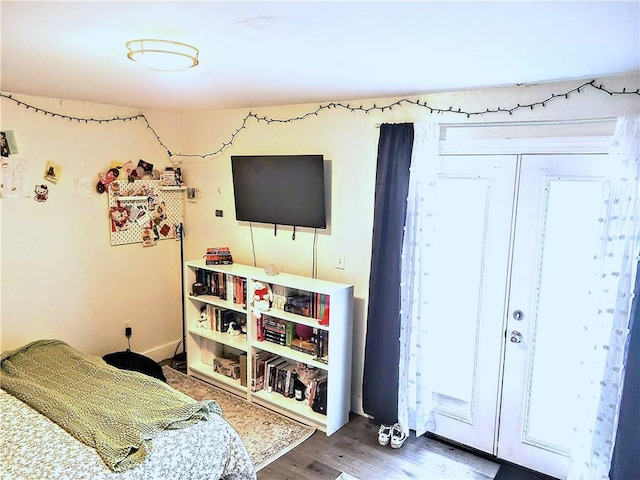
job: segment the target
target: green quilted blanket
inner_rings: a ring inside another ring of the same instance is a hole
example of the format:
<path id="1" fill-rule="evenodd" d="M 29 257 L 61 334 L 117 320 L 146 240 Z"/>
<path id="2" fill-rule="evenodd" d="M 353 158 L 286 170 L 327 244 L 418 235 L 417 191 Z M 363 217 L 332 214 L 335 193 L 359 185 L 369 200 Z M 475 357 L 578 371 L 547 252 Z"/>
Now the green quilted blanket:
<path id="1" fill-rule="evenodd" d="M 219 405 L 213 400 L 198 402 L 170 387 L 160 380 L 135 372 L 120 370 L 108 365 L 100 358 L 81 353 L 60 340 L 38 340 L 18 349 L 4 353 L 0 358 L 1 368 L 0 387 L 21 400 L 59 425 L 80 441 L 94 448 L 112 471 L 124 471 L 139 465 L 151 451 L 153 438 L 166 429 L 182 428 L 209 418 L 210 414 L 222 414 Z"/>

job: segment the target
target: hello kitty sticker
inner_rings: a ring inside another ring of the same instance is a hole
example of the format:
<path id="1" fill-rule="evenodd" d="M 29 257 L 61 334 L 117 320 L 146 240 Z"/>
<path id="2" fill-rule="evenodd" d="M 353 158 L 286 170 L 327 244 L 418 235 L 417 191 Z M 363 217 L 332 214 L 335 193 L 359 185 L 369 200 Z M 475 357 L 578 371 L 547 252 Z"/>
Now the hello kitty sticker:
<path id="1" fill-rule="evenodd" d="M 48 197 L 48 187 L 45 183 L 40 185 L 35 185 L 34 192 L 34 200 L 38 202 L 43 202 L 47 201 Z"/>

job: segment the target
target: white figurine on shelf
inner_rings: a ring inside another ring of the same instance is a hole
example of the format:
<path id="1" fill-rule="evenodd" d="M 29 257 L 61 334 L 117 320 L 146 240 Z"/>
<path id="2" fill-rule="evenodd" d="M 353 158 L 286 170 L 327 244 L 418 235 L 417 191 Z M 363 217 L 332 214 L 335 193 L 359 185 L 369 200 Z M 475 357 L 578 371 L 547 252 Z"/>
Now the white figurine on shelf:
<path id="1" fill-rule="evenodd" d="M 198 320 L 197 326 L 207 328 L 208 326 L 208 320 L 205 306 L 204 305 L 201 309 L 200 316 Z"/>
<path id="2" fill-rule="evenodd" d="M 235 322 L 231 322 L 228 327 L 227 332 L 230 335 L 235 336 L 239 336 L 241 333 L 241 327 Z"/>

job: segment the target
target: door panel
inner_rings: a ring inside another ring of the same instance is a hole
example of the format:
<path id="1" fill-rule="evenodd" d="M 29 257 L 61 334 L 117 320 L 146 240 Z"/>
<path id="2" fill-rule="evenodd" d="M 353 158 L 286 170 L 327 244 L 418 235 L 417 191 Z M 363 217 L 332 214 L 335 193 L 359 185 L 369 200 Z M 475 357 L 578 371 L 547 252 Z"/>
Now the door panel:
<path id="1" fill-rule="evenodd" d="M 498 457 L 563 479 L 569 469 L 572 426 L 572 408 L 577 388 L 574 383 L 577 360 L 573 353 L 572 334 L 592 312 L 587 309 L 587 294 L 596 273 L 592 257 L 598 237 L 598 223 L 606 161 L 606 155 L 542 155 L 538 156 L 523 156 L 519 188 L 509 300 L 498 450 Z M 518 309 L 524 314 L 517 320 L 512 313 Z"/>
<path id="2" fill-rule="evenodd" d="M 437 263 L 432 270 L 436 287 L 428 299 L 429 356 L 424 371 L 432 381 L 435 427 L 431 432 L 504 459 L 559 478 L 566 478 L 570 463 L 573 403 L 577 389 L 574 372 L 577 367 L 573 339 L 578 323 L 594 313 L 588 309 L 587 294 L 596 273 L 592 256 L 598 241 L 598 222 L 607 155 L 571 155 L 479 156 L 446 156 L 437 181 L 435 255 Z"/>
<path id="3" fill-rule="evenodd" d="M 430 354 L 424 369 L 432 386 L 435 417 L 435 427 L 432 432 L 489 453 L 495 453 L 495 445 L 504 309 L 505 303 L 516 162 L 516 156 L 454 156 L 446 158 L 437 180 L 436 233 L 433 246 L 437 263 L 432 270 L 437 290 L 430 296 L 427 323 L 429 338 L 427 349 Z"/>

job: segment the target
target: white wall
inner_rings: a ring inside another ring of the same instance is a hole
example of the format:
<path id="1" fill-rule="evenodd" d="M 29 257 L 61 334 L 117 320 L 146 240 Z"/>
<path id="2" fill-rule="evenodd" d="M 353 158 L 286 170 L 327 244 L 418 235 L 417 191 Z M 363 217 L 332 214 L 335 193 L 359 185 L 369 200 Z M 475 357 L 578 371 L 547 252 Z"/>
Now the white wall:
<path id="1" fill-rule="evenodd" d="M 47 159 L 64 165 L 63 180 L 50 188 L 49 201 L 41 205 L 32 199 L 1 199 L 2 249 L 1 345 L 4 350 L 44 336 L 62 338 L 80 349 L 97 354 L 126 348 L 122 320 L 131 320 L 134 330 L 132 348 L 158 359 L 170 357 L 181 335 L 179 248 L 176 241 L 164 241 L 147 250 L 139 245 L 109 246 L 106 198 L 96 194 L 89 201 L 73 198 L 72 177 L 86 175 L 94 177 L 112 161 L 144 158 L 164 168 L 169 158 L 145 125 L 135 122 L 95 125 L 80 124 L 38 114 L 2 98 L 1 130 L 14 130 L 23 156 L 30 161 L 28 191 L 40 182 Z M 207 246 L 230 246 L 236 262 L 253 264 L 254 252 L 258 267 L 274 263 L 283 271 L 310 276 L 314 243 L 313 230 L 299 228 L 293 241 L 290 227 L 279 227 L 276 237 L 272 227 L 235 222 L 229 155 L 263 153 L 321 153 L 330 164 L 330 228 L 317 234 L 318 277 L 355 285 L 352 409 L 360 413 L 376 161 L 379 124 L 436 120 L 443 122 L 468 122 L 466 116 L 452 113 L 431 115 L 424 107 L 405 105 L 381 112 L 361 113 L 337 108 L 323 111 L 304 120 L 270 124 L 249 119 L 230 146 L 215 156 L 183 159 L 184 180 L 200 192 L 196 203 L 186 202 L 185 234 L 186 259 L 200 258 Z M 195 112 L 182 114 L 144 112 L 170 151 L 203 155 L 216 151 L 232 137 L 249 111 L 276 119 L 289 119 L 316 109 L 318 104 L 266 108 Z M 590 88 L 531 110 L 481 116 L 471 121 L 498 122 L 611 117 L 640 112 L 640 96 L 614 96 Z M 434 94 L 416 97 L 434 107 L 479 111 L 535 102 L 568 91 L 583 82 L 568 82 Z M 59 113 L 97 118 L 137 114 L 132 109 L 20 96 L 37 105 Z M 640 87 L 640 74 L 597 79 L 610 90 L 635 90 Z M 386 105 L 396 99 L 342 102 L 354 106 Z M 611 123 L 602 129 L 580 127 L 577 132 L 610 133 Z M 335 269 L 337 256 L 345 254 L 346 269 Z M 222 219 L 214 216 L 216 208 L 224 211 Z M 492 131 L 496 136 L 505 135 L 499 128 Z"/>
<path id="2" fill-rule="evenodd" d="M 2 98 L 1 130 L 13 130 L 20 153 L 9 159 L 22 158 L 29 162 L 23 185 L 30 198 L 5 198 L 0 201 L 2 216 L 2 311 L 0 336 L 3 351 L 39 338 L 61 338 L 77 348 L 98 355 L 127 348 L 123 322 L 128 320 L 133 328 L 132 347 L 136 352 L 149 352 L 160 359 L 171 356 L 181 335 L 180 257 L 179 244 L 174 240 L 160 241 L 156 247 L 144 248 L 139 244 L 110 247 L 107 197 L 94 191 L 89 199 L 74 197 L 73 178 L 89 177 L 95 185 L 98 172 L 105 172 L 113 160 L 122 161 L 145 159 L 163 170 L 168 160 L 167 154 L 142 120 L 98 124 L 78 122 L 44 115 Z M 73 117 L 103 119 L 136 115 L 138 111 L 118 107 L 24 96 L 16 94 L 15 98 L 43 109 Z M 179 142 L 178 125 L 174 115 L 147 112 L 147 118 L 170 145 Z M 42 179 L 46 163 L 49 159 L 64 167 L 59 181 L 56 185 Z M 32 198 L 35 184 L 49 184 L 48 201 L 40 203 Z"/>
<path id="3" fill-rule="evenodd" d="M 311 229 L 299 229 L 293 242 L 290 227 L 280 227 L 274 237 L 273 226 L 254 224 L 252 229 L 245 223 L 235 222 L 230 164 L 230 155 L 321 153 L 330 164 L 330 216 L 328 230 L 317 233 L 318 278 L 354 284 L 355 301 L 353 352 L 352 410 L 361 413 L 361 400 L 369 277 L 377 144 L 380 124 L 434 120 L 442 122 L 506 122 L 611 117 L 640 111 L 638 96 L 611 96 L 590 87 L 565 99 L 557 99 L 542 107 L 467 119 L 464 114 L 431 114 L 423 107 L 405 105 L 366 114 L 338 108 L 326 110 L 299 121 L 266 123 L 250 118 L 230 146 L 217 155 L 203 159 L 183 161 L 183 169 L 190 185 L 199 190 L 197 203 L 187 203 L 186 226 L 186 256 L 191 259 L 200 258 L 207 246 L 230 246 L 236 262 L 254 264 L 262 267 L 274 262 L 282 271 L 311 276 L 314 239 Z M 206 154 L 217 151 L 241 125 L 248 112 L 275 119 L 290 119 L 315 110 L 318 104 L 266 108 L 200 112 L 182 115 L 183 145 L 189 145 L 188 153 Z M 452 106 L 469 112 L 533 103 L 570 90 L 583 81 L 436 94 L 410 98 L 425 101 L 432 107 L 446 109 Z M 635 90 L 640 84 L 638 74 L 600 80 L 610 90 Z M 602 125 L 573 127 L 571 134 L 611 134 L 612 122 Z M 395 99 L 376 99 L 368 101 L 341 102 L 355 107 L 391 104 Z M 338 254 L 346 258 L 344 271 L 335 268 Z M 223 219 L 213 216 L 216 209 L 224 210 Z M 491 131 L 495 137 L 506 134 L 499 128 Z"/>

